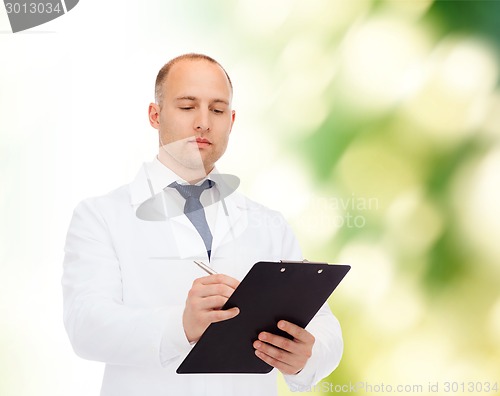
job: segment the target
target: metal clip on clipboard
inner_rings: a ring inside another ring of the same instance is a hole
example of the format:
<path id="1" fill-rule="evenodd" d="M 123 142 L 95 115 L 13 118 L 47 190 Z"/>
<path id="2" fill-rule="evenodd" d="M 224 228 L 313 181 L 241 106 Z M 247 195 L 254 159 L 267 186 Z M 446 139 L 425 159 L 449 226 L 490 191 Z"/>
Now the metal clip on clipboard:
<path id="1" fill-rule="evenodd" d="M 328 263 L 326 262 L 318 262 L 310 261 L 306 259 L 300 261 L 286 260 L 280 260 L 280 263 L 287 264 L 319 264 L 328 265 Z"/>

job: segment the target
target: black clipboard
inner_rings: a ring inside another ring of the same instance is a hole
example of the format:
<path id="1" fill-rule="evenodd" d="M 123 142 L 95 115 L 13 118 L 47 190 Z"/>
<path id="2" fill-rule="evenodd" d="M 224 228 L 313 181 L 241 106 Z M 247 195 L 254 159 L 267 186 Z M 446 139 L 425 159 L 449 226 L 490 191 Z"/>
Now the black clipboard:
<path id="1" fill-rule="evenodd" d="M 179 374 L 216 373 L 268 373 L 274 368 L 260 359 L 254 353 L 253 344 L 261 330 L 291 338 L 288 334 L 277 328 L 277 322 L 283 319 L 304 327 L 308 324 L 335 289 L 350 269 L 349 265 L 303 262 L 283 262 L 259 262 L 254 265 L 222 308 L 227 309 L 237 306 L 241 311 L 235 318 L 211 324 L 206 330 L 176 371 Z"/>

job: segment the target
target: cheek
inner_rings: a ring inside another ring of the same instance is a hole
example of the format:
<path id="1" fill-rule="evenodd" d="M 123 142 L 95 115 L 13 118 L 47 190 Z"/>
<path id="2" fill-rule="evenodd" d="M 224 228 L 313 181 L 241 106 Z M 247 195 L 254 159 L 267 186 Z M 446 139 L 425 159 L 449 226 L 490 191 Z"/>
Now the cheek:
<path id="1" fill-rule="evenodd" d="M 186 126 L 181 122 L 177 121 L 170 121 L 173 119 L 165 117 L 165 120 L 162 119 L 160 126 L 160 131 L 162 138 L 162 140 L 167 141 L 173 141 L 178 140 L 182 138 L 183 132 L 187 130 Z"/>
<path id="2" fill-rule="evenodd" d="M 169 133 L 167 128 L 166 125 L 162 124 L 160 126 L 159 132 L 162 143 L 165 144 L 171 141 L 172 139 L 171 133 Z"/>
<path id="3" fill-rule="evenodd" d="M 220 137 L 219 141 L 218 142 L 218 150 L 217 150 L 220 156 L 221 155 L 225 152 L 228 145 L 229 138 L 229 134 L 227 133 Z"/>
<path id="4" fill-rule="evenodd" d="M 215 125 L 216 125 L 217 130 L 220 131 L 221 135 L 227 135 L 231 132 L 232 126 L 232 119 L 229 117 L 224 117 L 224 119 L 218 119 Z"/>

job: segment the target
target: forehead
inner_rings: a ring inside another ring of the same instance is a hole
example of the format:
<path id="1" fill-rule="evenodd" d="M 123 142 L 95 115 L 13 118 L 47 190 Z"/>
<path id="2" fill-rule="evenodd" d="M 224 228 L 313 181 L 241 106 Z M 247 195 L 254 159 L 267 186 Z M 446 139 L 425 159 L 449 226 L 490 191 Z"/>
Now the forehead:
<path id="1" fill-rule="evenodd" d="M 192 96 L 202 99 L 205 97 L 212 99 L 224 99 L 229 101 L 231 98 L 231 88 L 226 75 L 222 68 L 217 64 L 204 60 L 188 60 L 180 60 L 172 66 L 163 84 L 163 92 L 166 97 L 175 98 L 181 96 Z"/>

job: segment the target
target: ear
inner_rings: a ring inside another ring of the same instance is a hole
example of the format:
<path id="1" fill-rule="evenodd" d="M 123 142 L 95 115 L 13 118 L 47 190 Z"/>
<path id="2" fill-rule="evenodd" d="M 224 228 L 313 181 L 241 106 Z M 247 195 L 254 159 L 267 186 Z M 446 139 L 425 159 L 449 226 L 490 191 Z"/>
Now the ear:
<path id="1" fill-rule="evenodd" d="M 236 114 L 235 110 L 232 110 L 231 117 L 231 122 L 230 133 L 232 130 L 232 128 L 234 124 L 235 120 Z"/>
<path id="2" fill-rule="evenodd" d="M 160 120 L 160 108 L 158 104 L 154 103 L 150 103 L 148 109 L 148 114 L 150 125 L 154 128 L 158 130 L 159 130 Z"/>

